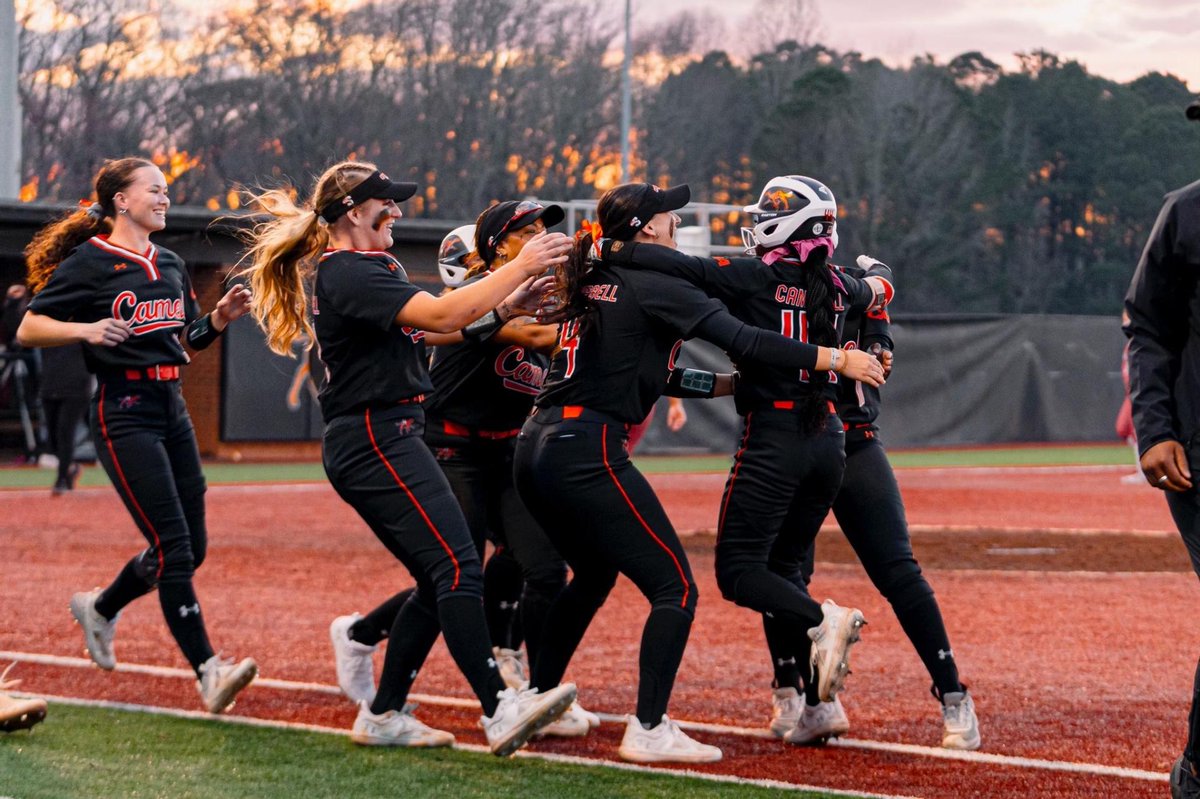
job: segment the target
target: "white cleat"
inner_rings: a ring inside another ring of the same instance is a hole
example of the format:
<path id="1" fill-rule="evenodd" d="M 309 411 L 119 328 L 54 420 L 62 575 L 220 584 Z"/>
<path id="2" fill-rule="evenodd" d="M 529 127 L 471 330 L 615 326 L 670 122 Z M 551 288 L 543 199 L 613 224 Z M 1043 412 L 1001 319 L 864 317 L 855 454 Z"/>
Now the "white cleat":
<path id="1" fill-rule="evenodd" d="M 803 711 L 804 700 L 796 688 L 773 688 L 773 716 L 770 726 L 771 732 L 777 737 L 782 738 L 796 726 Z"/>
<path id="2" fill-rule="evenodd" d="M 236 664 L 230 659 L 223 659 L 215 654 L 200 666 L 201 676 L 197 686 L 205 707 L 211 713 L 217 714 L 232 706 L 238 693 L 251 683 L 257 674 L 257 663 L 251 658 L 246 658 Z"/>
<path id="3" fill-rule="evenodd" d="M 860 629 L 867 623 L 860 609 L 842 608 L 828 598 L 822 605 L 823 617 L 821 624 L 808 630 L 809 637 L 813 642 L 810 665 L 818 676 L 818 694 L 821 702 L 831 702 L 842 688 L 849 673 L 849 651 L 851 646 L 860 640 Z"/>
<path id="4" fill-rule="evenodd" d="M 629 715 L 627 722 L 627 727 L 618 751 L 619 756 L 624 760 L 637 763 L 677 762 L 684 763 L 708 763 L 720 761 L 723 754 L 718 747 L 700 743 L 687 736 L 665 713 L 659 724 L 649 730 L 645 729 L 635 715 Z"/>
<path id="5" fill-rule="evenodd" d="M 523 650 L 493 647 L 493 655 L 501 677 L 507 687 L 517 690 L 527 688 L 529 684 L 528 670 Z"/>
<path id="6" fill-rule="evenodd" d="M 95 610 L 95 603 L 101 591 L 98 587 L 88 592 L 80 592 L 73 595 L 70 600 L 70 611 L 82 629 L 85 639 L 86 651 L 97 666 L 104 670 L 114 670 L 116 663 L 113 645 L 115 627 L 119 615 L 110 620 L 106 619 Z"/>
<path id="7" fill-rule="evenodd" d="M 352 729 L 351 738 L 354 743 L 366 746 L 388 746 L 422 748 L 452 746 L 455 741 L 454 735 L 448 732 L 432 728 L 422 722 L 413 715 L 416 704 L 409 703 L 401 710 L 390 710 L 378 715 L 371 712 L 369 704 L 363 701 L 359 703 L 359 712 Z"/>
<path id="8" fill-rule="evenodd" d="M 492 752 L 499 756 L 508 756 L 518 749 L 539 730 L 551 723 L 561 716 L 576 698 L 576 686 L 572 683 L 565 683 L 542 693 L 535 689 L 528 688 L 520 690 L 507 688 L 498 693 L 499 704 L 492 717 L 481 717 L 481 723 Z"/>
<path id="9" fill-rule="evenodd" d="M 830 738 L 839 737 L 847 733 L 850 727 L 846 713 L 839 699 L 836 698 L 830 702 L 822 702 L 815 706 L 805 705 L 797 725 L 783 737 L 786 742 L 797 745 L 818 746 L 824 745 Z"/>
<path id="10" fill-rule="evenodd" d="M 338 684 L 344 694 L 354 702 L 366 702 L 368 705 L 373 702 L 377 691 L 375 682 L 373 654 L 378 649 L 378 645 L 371 646 L 352 640 L 349 636 L 350 629 L 361 617 L 358 613 L 336 617 L 330 625 L 329 631 L 335 657 L 335 665 Z"/>
<path id="11" fill-rule="evenodd" d="M 967 691 L 947 693 L 943 697 L 942 713 L 944 725 L 942 747 L 955 750 L 978 750 L 981 745 L 981 738 L 973 700 Z"/>
<path id="12" fill-rule="evenodd" d="M 573 702 L 560 717 L 550 724 L 541 729 L 536 735 L 541 736 L 564 737 L 581 737 L 586 735 L 593 729 L 600 725 L 600 720 L 597 715 L 583 708 L 577 702 Z"/>

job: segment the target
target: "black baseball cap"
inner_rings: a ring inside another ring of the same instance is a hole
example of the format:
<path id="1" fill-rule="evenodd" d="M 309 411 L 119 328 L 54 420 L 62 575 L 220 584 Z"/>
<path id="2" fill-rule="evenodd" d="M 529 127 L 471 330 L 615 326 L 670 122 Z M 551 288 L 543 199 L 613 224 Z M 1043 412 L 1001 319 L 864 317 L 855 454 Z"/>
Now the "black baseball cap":
<path id="1" fill-rule="evenodd" d="M 523 201 L 506 201 L 495 204 L 484 211 L 477 220 L 475 249 L 486 264 L 490 265 L 494 259 L 497 247 L 508 234 L 541 220 L 547 229 L 565 220 L 565 210 L 559 205 L 545 205 L 533 200 Z"/>
<path id="2" fill-rule="evenodd" d="M 654 216 L 660 213 L 682 209 L 691 201 L 689 184 L 683 184 L 665 189 L 649 183 L 631 183 L 616 187 L 608 195 L 609 202 L 604 202 L 606 212 L 611 209 L 612 218 L 599 218 L 605 236 L 621 240 L 630 240 Z"/>
<path id="3" fill-rule="evenodd" d="M 376 170 L 346 194 L 332 201 L 318 211 L 320 217 L 331 224 L 355 206 L 369 199 L 388 199 L 400 202 L 408 199 L 416 193 L 419 186 L 415 183 L 393 181 L 381 171 Z"/>

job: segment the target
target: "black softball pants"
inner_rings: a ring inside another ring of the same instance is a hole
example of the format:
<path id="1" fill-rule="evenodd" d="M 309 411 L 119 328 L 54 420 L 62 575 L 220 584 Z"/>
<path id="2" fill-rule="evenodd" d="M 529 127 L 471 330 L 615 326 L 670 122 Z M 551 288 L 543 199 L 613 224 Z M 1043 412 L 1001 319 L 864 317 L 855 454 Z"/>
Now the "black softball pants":
<path id="1" fill-rule="evenodd" d="M 43 398 L 42 403 L 46 418 L 50 446 L 58 461 L 56 481 L 61 483 L 70 481 L 70 472 L 75 460 L 77 426 L 89 410 L 89 401 L 86 396 L 61 398 Z"/>
<path id="2" fill-rule="evenodd" d="M 422 438 L 424 414 L 416 404 L 343 415 L 328 422 L 323 439 L 324 470 L 340 497 L 354 508 L 389 551 L 408 568 L 418 585 L 395 617 L 373 712 L 380 713 L 403 708 L 411 685 L 439 633 L 444 633 L 447 647 L 481 702 L 485 715 L 493 715 L 503 683 L 492 659 L 482 601 L 483 590 L 480 560 L 462 513 L 446 479 Z"/>
<path id="3" fill-rule="evenodd" d="M 769 409 L 752 412 L 744 418 L 743 437 L 724 490 L 719 516 L 715 566 L 718 586 L 726 599 L 768 615 L 798 645 L 807 639 L 807 629 L 820 624 L 823 615 L 819 604 L 808 595 L 806 583 L 796 571 L 793 552 L 808 550 L 835 498 L 844 468 L 843 431 L 837 416 L 831 413 L 824 428 L 815 434 L 804 431 L 801 415 L 793 411 Z"/>
<path id="4" fill-rule="evenodd" d="M 872 582 L 888 601 L 930 675 L 936 696 L 962 690 L 954 657 L 937 600 L 913 553 L 902 497 L 885 449 L 876 437 L 847 443 L 845 473 L 832 509 L 840 527 Z M 807 584 L 813 573 L 814 548 L 810 547 L 801 554 L 797 567 Z"/>
<path id="5" fill-rule="evenodd" d="M 566 584 L 567 568 L 565 561 L 519 497 L 513 478 L 516 438 L 494 439 L 449 434 L 438 430 L 436 422 L 431 423 L 424 435 L 460 504 L 478 550 L 482 557 L 485 541 L 489 536 L 497 548 L 484 567 L 484 593 L 493 645 L 516 650 L 524 637 L 531 663 L 536 658 L 547 613 L 554 599 Z"/>
<path id="6" fill-rule="evenodd" d="M 207 544 L 204 498 L 206 487 L 194 431 L 178 381 L 149 381 L 102 377 L 92 401 L 90 422 L 98 458 L 134 521 L 151 546 L 129 561 L 113 583 L 101 593 L 95 609 L 106 618 L 113 619 L 123 607 L 157 587 L 163 615 L 176 642 L 194 670 L 213 655 L 193 585 L 194 572 L 205 559 Z"/>
<path id="7" fill-rule="evenodd" d="M 533 665 L 532 686 L 543 690 L 559 684 L 590 622 L 613 588 L 618 574 L 626 574 L 652 605 L 641 637 L 637 718 L 645 724 L 656 725 L 667 711 L 670 695 L 693 621 L 698 594 L 688 561 L 675 531 L 648 482 L 633 465 L 627 454 L 627 425 L 605 415 L 577 408 L 566 409 L 551 408 L 538 410 L 528 419 L 518 440 L 515 461 L 515 479 L 520 495 L 572 569 L 572 578 L 552 605 L 544 628 L 540 654 Z"/>

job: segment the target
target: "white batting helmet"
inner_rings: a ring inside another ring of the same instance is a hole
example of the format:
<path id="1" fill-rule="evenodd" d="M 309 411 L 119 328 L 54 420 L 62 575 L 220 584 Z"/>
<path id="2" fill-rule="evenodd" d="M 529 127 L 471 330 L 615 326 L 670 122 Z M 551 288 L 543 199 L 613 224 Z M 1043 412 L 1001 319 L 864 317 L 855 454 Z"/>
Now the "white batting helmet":
<path id="1" fill-rule="evenodd" d="M 833 193 L 821 182 L 805 176 L 791 175 L 772 178 L 763 190 L 757 203 L 743 208 L 752 217 L 753 227 L 742 229 L 743 242 L 749 250 L 757 247 L 774 248 L 791 241 L 827 237 L 837 240 L 836 225 L 837 207 Z"/>
<path id="2" fill-rule="evenodd" d="M 469 268 L 466 262 L 473 248 L 476 227 L 473 223 L 456 228 L 444 237 L 439 249 L 438 264 L 439 273 L 445 286 L 452 288 L 460 286 L 465 280 Z"/>

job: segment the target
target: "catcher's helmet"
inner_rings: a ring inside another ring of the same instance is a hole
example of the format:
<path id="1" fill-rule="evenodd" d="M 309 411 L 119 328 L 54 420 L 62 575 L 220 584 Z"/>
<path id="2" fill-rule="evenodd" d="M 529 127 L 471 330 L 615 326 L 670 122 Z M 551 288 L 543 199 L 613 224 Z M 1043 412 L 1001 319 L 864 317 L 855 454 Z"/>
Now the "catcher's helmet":
<path id="1" fill-rule="evenodd" d="M 745 206 L 743 210 L 751 216 L 753 227 L 742 229 L 743 242 L 749 251 L 759 247 L 774 248 L 792 241 L 828 237 L 836 239 L 836 225 L 837 205 L 832 192 L 821 182 L 805 176 L 792 175 L 776 177 L 768 182 L 756 204 Z"/>
<path id="2" fill-rule="evenodd" d="M 439 248 L 438 265 L 439 274 L 445 286 L 452 288 L 460 286 L 465 280 L 469 268 L 466 262 L 472 250 L 476 227 L 472 224 L 457 227 L 445 236 Z"/>

